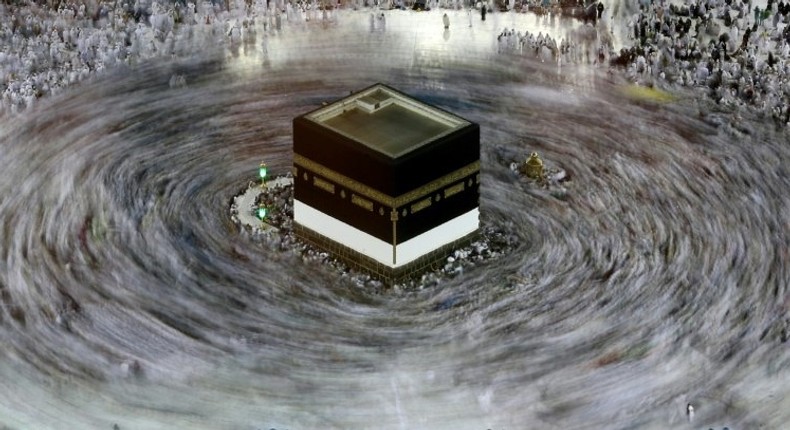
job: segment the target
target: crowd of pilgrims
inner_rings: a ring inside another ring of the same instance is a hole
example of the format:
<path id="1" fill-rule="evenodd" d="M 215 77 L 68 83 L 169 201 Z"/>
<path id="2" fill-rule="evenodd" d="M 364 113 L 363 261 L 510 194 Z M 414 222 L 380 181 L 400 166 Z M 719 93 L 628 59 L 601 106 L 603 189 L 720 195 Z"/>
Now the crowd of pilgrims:
<path id="1" fill-rule="evenodd" d="M 517 32 L 506 28 L 498 37 L 499 52 L 529 55 L 544 61 L 556 61 L 559 65 L 573 63 L 588 63 L 622 69 L 631 81 L 647 84 L 691 86 L 705 89 L 716 103 L 731 107 L 748 107 L 756 110 L 759 115 L 772 118 L 777 124 L 790 125 L 790 2 L 769 0 L 762 9 L 750 0 L 696 0 L 681 6 L 664 2 L 643 2 L 627 23 L 628 47 L 614 50 L 610 31 L 590 31 L 597 23 L 587 22 L 568 39 L 563 38 L 559 43 L 548 35 Z"/>
<path id="2" fill-rule="evenodd" d="M 679 7 L 672 5 L 651 5 L 642 8 L 628 24 L 632 46 L 613 55 L 612 64 L 626 67 L 628 75 L 636 80 L 658 77 L 662 81 L 679 85 L 705 88 L 716 103 L 731 106 L 751 106 L 759 113 L 786 125 L 790 122 L 790 12 L 790 2 L 768 0 L 764 9 L 752 4 L 751 0 L 706 0 Z"/>
<path id="3" fill-rule="evenodd" d="M 167 56 L 173 58 L 191 55 L 208 46 L 240 46 L 255 42 L 257 29 L 273 30 L 289 19 L 295 20 L 297 12 L 302 20 L 319 16 L 318 7 L 300 7 L 282 0 L 238 0 L 234 6 L 206 1 L 197 4 L 179 0 L 166 5 L 150 0 L 50 0 L 42 3 L 18 1 L 0 3 L 0 111 L 0 115 L 19 112 L 35 104 L 37 99 L 48 94 L 57 94 L 67 87 L 112 67 L 123 65 L 131 66 L 145 60 Z M 183 77 L 174 77 L 171 84 L 184 85 Z"/>
<path id="4" fill-rule="evenodd" d="M 587 63 L 602 64 L 606 62 L 612 51 L 612 38 L 605 37 L 591 38 L 582 34 L 584 32 L 574 32 L 573 37 L 563 38 L 559 42 L 548 34 L 538 33 L 537 35 L 529 31 L 521 32 L 506 28 L 497 36 L 498 53 L 512 53 L 529 56 L 533 56 L 544 62 L 556 61 L 558 65 L 567 64 L 583 64 Z"/>
<path id="5" fill-rule="evenodd" d="M 660 0 L 640 0 L 633 16 L 627 18 L 628 48 L 613 49 L 612 32 L 595 20 L 584 23 L 559 42 L 548 35 L 505 29 L 497 38 L 499 52 L 534 56 L 542 61 L 563 64 L 586 63 L 622 69 L 632 81 L 705 88 L 716 103 L 751 107 L 783 124 L 790 122 L 790 0 L 769 0 L 763 9 L 748 0 L 693 0 L 680 6 Z M 54 94 L 107 68 L 122 64 L 130 65 L 154 57 L 191 55 L 197 47 L 254 42 L 256 29 L 267 31 L 281 28 L 283 21 L 326 19 L 326 11 L 317 7 L 316 1 L 256 0 L 236 0 L 231 4 L 206 1 L 197 4 L 181 0 L 163 6 L 151 0 L 50 0 L 45 3 L 25 2 L 0 5 L 0 49 L 0 113 L 19 112 L 46 94 Z"/>

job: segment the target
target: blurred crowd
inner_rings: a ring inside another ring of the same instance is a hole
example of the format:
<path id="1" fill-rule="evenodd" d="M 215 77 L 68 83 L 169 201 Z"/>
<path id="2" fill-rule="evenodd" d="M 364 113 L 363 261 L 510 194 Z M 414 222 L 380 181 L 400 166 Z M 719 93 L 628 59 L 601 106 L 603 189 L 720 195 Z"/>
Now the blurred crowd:
<path id="1" fill-rule="evenodd" d="M 754 109 L 758 115 L 770 118 L 780 125 L 790 125 L 790 24 L 790 2 L 769 0 L 761 7 L 750 0 L 694 0 L 681 5 L 664 1 L 642 0 L 635 7 L 636 12 L 625 19 L 626 47 L 618 50 L 613 49 L 612 33 L 600 16 L 585 23 L 566 39 L 559 42 L 547 35 L 516 32 L 506 28 L 498 37 L 499 52 L 532 56 L 546 62 L 555 60 L 558 64 L 581 63 L 603 65 L 622 70 L 630 81 L 646 85 L 687 86 L 704 89 L 715 102 L 726 107 Z M 594 2 L 586 6 L 593 11 Z"/>
<path id="2" fill-rule="evenodd" d="M 68 1 L 20 2 L 0 5 L 0 40 L 0 112 L 15 113 L 35 104 L 36 100 L 48 94 L 54 94 L 105 69 L 125 65 L 131 66 L 140 61 L 161 56 L 175 57 L 188 55 L 208 46 L 220 46 L 254 40 L 255 34 L 254 19 L 267 19 L 267 7 L 274 8 L 277 3 L 264 1 L 238 2 L 233 6 L 205 1 L 199 4 L 178 1 L 162 4 L 149 0 L 66 0 Z M 277 20 L 271 15 L 271 26 L 281 19 L 277 13 Z"/>
<path id="3" fill-rule="evenodd" d="M 284 21 L 327 20 L 327 9 L 340 7 L 339 1 L 242 0 L 193 2 L 180 0 L 160 4 L 153 0 L 49 0 L 39 2 L 20 1 L 0 4 L 0 90 L 0 112 L 18 112 L 35 104 L 37 99 L 48 94 L 54 94 L 107 68 L 133 65 L 140 61 L 161 56 L 178 57 L 188 55 L 207 46 L 235 46 L 256 42 L 256 31 L 280 30 Z M 592 11 L 592 17 L 559 42 L 548 35 L 505 29 L 497 38 L 498 52 L 533 56 L 545 62 L 552 61 L 562 64 L 586 63 L 620 68 L 634 82 L 701 87 L 718 103 L 729 106 L 748 106 L 782 124 L 790 123 L 790 2 L 770 0 L 762 8 L 748 0 L 693 0 L 679 6 L 662 0 L 640 0 L 632 5 L 633 14 L 626 18 L 627 47 L 616 51 L 612 39 L 612 32 L 604 21 L 616 18 L 602 16 L 603 8 L 596 1 L 582 6 Z M 356 8 L 391 3 L 359 0 L 344 3 L 344 7 Z M 444 2 L 447 7 L 463 7 L 462 3 Z M 431 5 L 442 7 L 442 2 L 432 0 Z M 185 84 L 176 77 L 173 85 Z"/>
<path id="4" fill-rule="evenodd" d="M 790 19 L 790 4 L 769 0 L 763 9 L 749 0 L 697 0 L 679 7 L 669 3 L 644 5 L 628 24 L 632 47 L 613 54 L 613 62 L 626 67 L 628 76 L 635 80 L 658 78 L 673 85 L 704 87 L 715 102 L 729 106 L 747 106 L 756 109 L 758 113 L 786 125 L 790 120 Z"/>

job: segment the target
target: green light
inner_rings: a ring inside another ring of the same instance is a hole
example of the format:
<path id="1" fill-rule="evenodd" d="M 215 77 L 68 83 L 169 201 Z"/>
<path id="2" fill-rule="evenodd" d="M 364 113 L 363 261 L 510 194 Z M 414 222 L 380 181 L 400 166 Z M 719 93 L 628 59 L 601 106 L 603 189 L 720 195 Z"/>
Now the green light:
<path id="1" fill-rule="evenodd" d="M 267 175 L 267 168 L 265 164 L 261 164 L 259 170 L 259 174 L 261 178 L 261 179 L 265 179 Z"/>
<path id="2" fill-rule="evenodd" d="M 259 207 L 257 211 L 257 215 L 260 220 L 262 220 L 266 217 L 267 213 L 267 209 L 264 207 Z"/>

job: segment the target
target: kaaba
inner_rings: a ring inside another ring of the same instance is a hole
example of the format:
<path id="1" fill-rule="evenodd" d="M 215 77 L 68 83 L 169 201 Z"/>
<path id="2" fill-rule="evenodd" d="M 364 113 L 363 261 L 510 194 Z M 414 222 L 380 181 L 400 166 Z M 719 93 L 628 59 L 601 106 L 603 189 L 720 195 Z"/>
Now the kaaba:
<path id="1" fill-rule="evenodd" d="M 356 269 L 361 269 L 386 282 L 396 282 L 424 271 L 444 259 L 451 250 L 474 240 L 479 229 L 480 133 L 479 125 L 413 98 L 386 85 L 377 84 L 293 119 L 294 181 L 294 229 L 300 238 L 331 253 Z"/>

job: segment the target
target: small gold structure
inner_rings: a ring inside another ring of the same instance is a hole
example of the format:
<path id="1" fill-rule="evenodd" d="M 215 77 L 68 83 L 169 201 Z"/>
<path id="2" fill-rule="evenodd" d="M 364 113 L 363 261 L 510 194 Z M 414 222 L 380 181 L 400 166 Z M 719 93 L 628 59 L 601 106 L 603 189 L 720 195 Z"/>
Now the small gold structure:
<path id="1" fill-rule="evenodd" d="M 544 167 L 543 162 L 536 152 L 532 152 L 529 158 L 525 162 L 522 168 L 523 173 L 528 177 L 532 179 L 541 179 L 543 176 L 543 171 Z"/>

